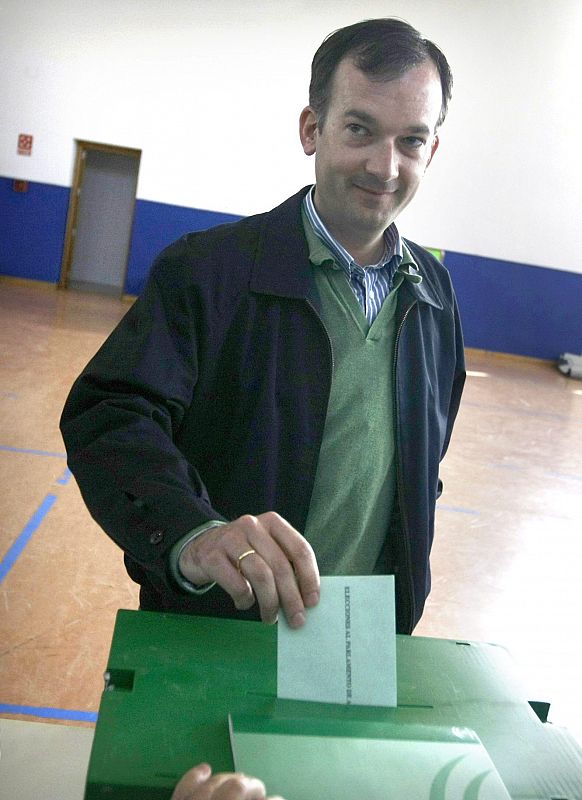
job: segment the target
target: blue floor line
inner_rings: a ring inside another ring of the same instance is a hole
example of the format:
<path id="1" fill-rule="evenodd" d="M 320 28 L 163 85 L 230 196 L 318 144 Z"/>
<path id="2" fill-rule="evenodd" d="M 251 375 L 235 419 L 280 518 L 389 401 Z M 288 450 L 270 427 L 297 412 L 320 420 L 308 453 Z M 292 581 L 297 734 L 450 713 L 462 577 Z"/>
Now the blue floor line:
<path id="1" fill-rule="evenodd" d="M 57 496 L 53 494 L 48 494 L 44 499 L 39 507 L 30 519 L 20 534 L 10 548 L 0 563 L 0 585 L 4 579 L 19 557 L 29 541 L 39 527 L 57 499 Z"/>
<path id="2" fill-rule="evenodd" d="M 0 713 L 4 713 L 35 716 L 36 717 L 76 721 L 97 722 L 98 716 L 98 712 L 92 712 L 46 707 L 37 707 L 31 706 L 0 703 Z"/>
<path id="3" fill-rule="evenodd" d="M 477 510 L 465 508 L 460 507 L 437 504 L 436 508 L 439 510 L 451 512 L 455 513 L 459 513 L 478 516 L 481 513 Z"/>
<path id="4" fill-rule="evenodd" d="M 557 472 L 547 472 L 546 475 L 550 477 L 553 477 L 565 480 L 582 481 L 582 474 L 572 474 Z"/>
<path id="5" fill-rule="evenodd" d="M 66 453 L 62 452 L 54 452 L 23 448 L 19 448 L 5 445 L 0 445 L 0 451 L 20 453 L 59 458 L 66 458 Z"/>
<path id="6" fill-rule="evenodd" d="M 55 481 L 60 485 L 65 485 L 68 483 L 72 476 L 72 474 L 68 468 L 66 468 L 62 476 Z"/>

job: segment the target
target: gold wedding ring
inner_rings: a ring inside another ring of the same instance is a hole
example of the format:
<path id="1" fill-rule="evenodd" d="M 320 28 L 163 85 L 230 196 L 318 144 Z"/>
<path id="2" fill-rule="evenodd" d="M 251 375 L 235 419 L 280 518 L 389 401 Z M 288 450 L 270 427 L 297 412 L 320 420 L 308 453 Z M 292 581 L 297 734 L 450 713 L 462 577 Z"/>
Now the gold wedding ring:
<path id="1" fill-rule="evenodd" d="M 249 549 L 241 554 L 237 559 L 238 563 L 237 567 L 240 574 L 241 570 L 241 564 L 242 560 L 248 556 L 256 553 L 256 550 L 253 549 Z"/>

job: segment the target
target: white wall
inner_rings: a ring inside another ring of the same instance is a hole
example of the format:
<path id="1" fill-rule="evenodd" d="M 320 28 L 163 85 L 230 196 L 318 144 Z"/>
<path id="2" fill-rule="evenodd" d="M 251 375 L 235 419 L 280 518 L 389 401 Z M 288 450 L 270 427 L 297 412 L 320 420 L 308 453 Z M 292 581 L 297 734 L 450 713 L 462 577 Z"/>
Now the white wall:
<path id="1" fill-rule="evenodd" d="M 579 42 L 582 38 L 582 0 L 359 0 L 252 0 L 3 0 L 0 4 L 0 175 L 63 185 L 71 184 L 75 137 L 143 149 L 138 196 L 145 199 L 242 214 L 265 210 L 313 179 L 313 163 L 302 154 L 297 134 L 299 110 L 307 103 L 310 59 L 323 37 L 333 29 L 369 16 L 402 16 L 439 44 L 447 55 L 455 73 L 454 97 L 438 154 L 415 201 L 402 217 L 401 230 L 419 242 L 462 252 L 582 272 L 582 166 L 579 155 L 582 96 L 579 78 Z M 16 155 L 17 133 L 34 134 L 34 152 L 31 158 Z"/>

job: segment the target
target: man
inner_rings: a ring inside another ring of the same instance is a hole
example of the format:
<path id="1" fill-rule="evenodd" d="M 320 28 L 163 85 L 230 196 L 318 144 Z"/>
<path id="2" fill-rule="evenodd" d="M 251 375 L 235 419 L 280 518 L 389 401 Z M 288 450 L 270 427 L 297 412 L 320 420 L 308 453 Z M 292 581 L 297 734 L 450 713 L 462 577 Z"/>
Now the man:
<path id="1" fill-rule="evenodd" d="M 464 379 L 463 345 L 455 298 L 447 271 L 421 247 L 401 238 L 393 221 L 413 197 L 437 149 L 439 128 L 445 117 L 453 80 L 445 58 L 437 47 L 404 22 L 380 18 L 338 30 L 324 41 L 313 59 L 309 106 L 300 115 L 300 137 L 305 154 L 315 156 L 316 183 L 269 212 L 181 239 L 158 256 L 145 291 L 76 382 L 65 407 L 61 426 L 72 469 L 92 516 L 124 550 L 128 574 L 141 585 L 140 606 L 145 609 L 275 620 L 281 608 L 292 626 L 303 625 L 307 609 L 319 601 L 319 574 L 391 573 L 396 575 L 397 630 L 410 633 L 421 615 L 430 587 L 429 559 L 439 485 L 438 466 L 448 445 Z"/>

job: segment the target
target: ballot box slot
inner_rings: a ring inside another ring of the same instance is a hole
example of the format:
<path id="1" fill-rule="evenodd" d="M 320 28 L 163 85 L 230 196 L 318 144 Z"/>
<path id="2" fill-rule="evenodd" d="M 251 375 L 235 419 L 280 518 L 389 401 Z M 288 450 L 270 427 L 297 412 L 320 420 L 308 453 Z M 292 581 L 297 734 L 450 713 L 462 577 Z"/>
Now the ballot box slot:
<path id="1" fill-rule="evenodd" d="M 131 692 L 134 687 L 135 670 L 119 669 L 110 669 L 104 673 L 104 692 L 118 691 Z"/>

